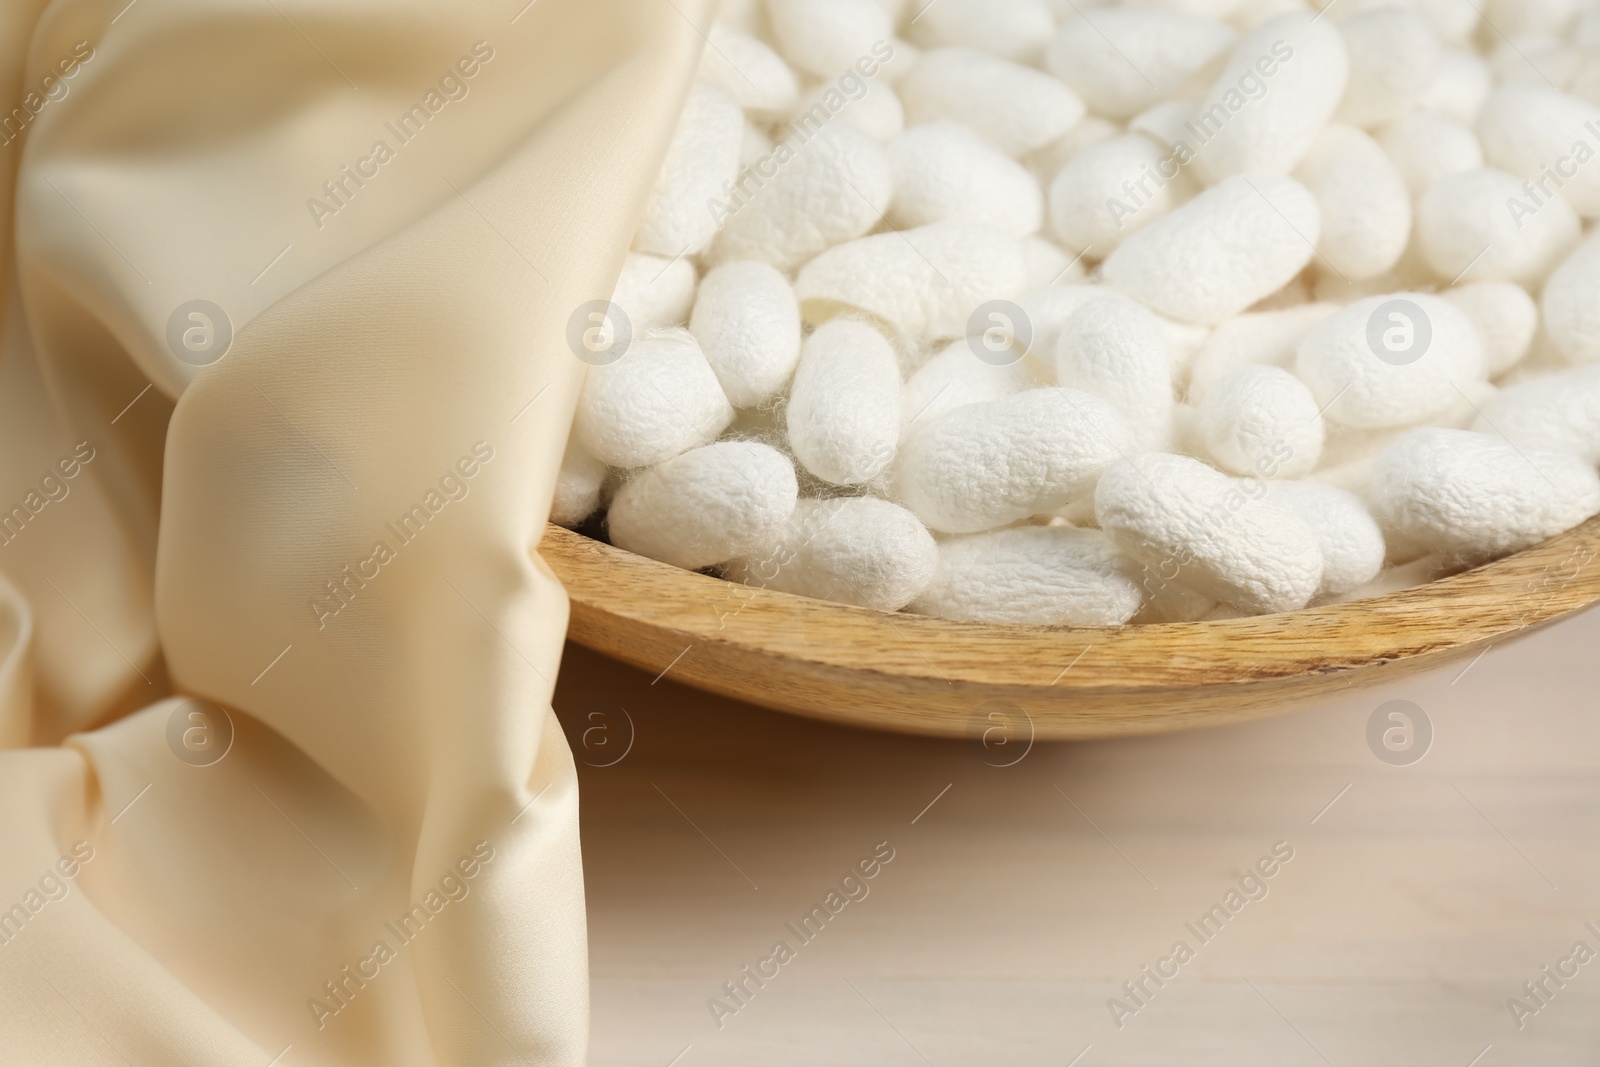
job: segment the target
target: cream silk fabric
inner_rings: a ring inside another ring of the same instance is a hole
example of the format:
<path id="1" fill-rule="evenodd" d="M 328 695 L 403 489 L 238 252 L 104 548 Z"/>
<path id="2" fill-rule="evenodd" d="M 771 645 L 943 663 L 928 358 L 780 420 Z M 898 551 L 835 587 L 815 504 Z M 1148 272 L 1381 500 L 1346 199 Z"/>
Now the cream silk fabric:
<path id="1" fill-rule="evenodd" d="M 611 291 L 702 46 L 708 0 L 251 0 L 7 0 L 0 12 L 0 88 L 28 117 L 0 135 L 4 312 L 0 378 L 0 508 L 13 517 L 0 550 L 0 1065 L 581 1064 L 587 1039 L 586 942 L 575 770 L 549 703 L 566 623 L 565 595 L 532 549 L 542 528 L 583 370 L 565 340 L 572 310 Z M 237 333 L 223 359 L 196 367 L 167 341 L 173 310 L 195 299 L 222 307 Z M 219 714 L 193 719 L 201 699 L 227 708 L 232 747 Z"/>

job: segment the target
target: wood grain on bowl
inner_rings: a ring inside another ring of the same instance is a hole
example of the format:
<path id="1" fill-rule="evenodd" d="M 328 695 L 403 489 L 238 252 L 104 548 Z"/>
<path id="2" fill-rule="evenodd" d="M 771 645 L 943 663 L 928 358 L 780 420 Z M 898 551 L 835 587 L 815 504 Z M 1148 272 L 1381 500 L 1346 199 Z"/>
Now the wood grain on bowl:
<path id="1" fill-rule="evenodd" d="M 864 727 L 942 736 L 972 736 L 990 726 L 989 711 L 1024 712 L 1039 740 L 1160 732 L 1263 716 L 1348 689 L 1375 685 L 1481 652 L 1600 601 L 1600 523 L 1600 516 L 1537 546 L 1469 571 L 1410 589 L 1352 602 L 1237 620 L 1095 629 L 975 624 L 869 610 L 738 585 L 650 560 L 559 527 L 549 526 L 539 550 L 572 599 L 569 637 L 587 647 L 698 688 L 784 711 Z"/>

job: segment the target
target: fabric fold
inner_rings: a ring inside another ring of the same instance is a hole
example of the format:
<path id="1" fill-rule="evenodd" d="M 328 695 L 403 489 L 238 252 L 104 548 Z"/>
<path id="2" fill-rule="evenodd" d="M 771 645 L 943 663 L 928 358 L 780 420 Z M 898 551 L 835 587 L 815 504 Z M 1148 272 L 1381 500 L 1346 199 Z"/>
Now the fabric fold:
<path id="1" fill-rule="evenodd" d="M 411 1064 L 582 1063 L 587 1041 L 587 970 L 576 773 L 550 704 L 566 623 L 566 596 L 536 553 L 584 368 L 565 339 L 573 310 L 610 293 L 696 64 L 712 5 L 633 0 L 544 0 L 530 5 L 168 0 L 159 4 L 52 3 L 32 27 L 18 98 L 54 70 L 59 92 L 1 152 L 16 187 L 15 289 L 7 305 L 0 402 L 33 414 L 4 438 L 0 489 L 23 500 L 42 469 L 66 487 L 0 547 L 0 642 L 0 738 L 65 747 L 0 752 L 0 910 L 18 900 L 24 917 L 0 926 L 0 991 L 38 1010 L 0 1017 L 0 1061 L 30 1062 Z M 94 455 L 68 480 L 52 465 L 81 442 Z"/>

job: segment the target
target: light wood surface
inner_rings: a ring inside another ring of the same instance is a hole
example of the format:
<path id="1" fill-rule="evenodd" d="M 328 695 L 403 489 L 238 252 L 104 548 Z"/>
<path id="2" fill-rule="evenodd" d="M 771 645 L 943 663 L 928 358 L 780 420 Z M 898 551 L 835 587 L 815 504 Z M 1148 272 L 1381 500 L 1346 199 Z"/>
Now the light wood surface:
<path id="1" fill-rule="evenodd" d="M 878 612 L 745 587 L 655 562 L 551 525 L 539 549 L 572 599 L 571 639 L 643 669 L 722 695 L 826 720 L 911 733 L 956 737 L 983 735 L 997 719 L 1016 723 L 1041 740 L 1158 732 L 1272 714 L 1344 690 L 1393 683 L 1410 674 L 1470 657 L 1600 600 L 1600 521 L 1599 517 L 1542 545 L 1463 574 L 1365 600 L 1252 619 L 1103 629 L 992 626 Z"/>
<path id="2" fill-rule="evenodd" d="M 589 916 L 595 1067 L 1282 1067 L 1585 1067 L 1600 1062 L 1600 960 L 1589 964 L 1519 1031 L 1505 1003 L 1582 939 L 1600 951 L 1585 922 L 1600 924 L 1600 729 L 1594 697 L 1600 610 L 1438 671 L 1271 719 L 1162 736 L 1036 745 L 1012 766 L 978 743 L 867 732 L 780 714 L 693 690 L 570 644 L 555 700 L 579 766 Z M 1278 840 L 1296 849 L 1261 901 L 1249 904 L 1120 1030 L 1105 1002 L 1157 961 Z M 706 1003 L 759 959 L 879 840 L 897 850 L 862 901 L 850 904 L 719 1029 Z M 1430 718 L 1435 738 L 1420 763 L 1391 767 L 1367 747 L 1367 723 L 1380 703 L 1408 699 Z"/>

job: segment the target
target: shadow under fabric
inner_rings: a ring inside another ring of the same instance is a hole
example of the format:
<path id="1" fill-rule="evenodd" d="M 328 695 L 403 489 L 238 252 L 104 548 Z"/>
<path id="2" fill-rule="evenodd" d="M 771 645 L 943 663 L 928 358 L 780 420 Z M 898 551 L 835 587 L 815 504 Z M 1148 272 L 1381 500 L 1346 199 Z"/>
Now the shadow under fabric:
<path id="1" fill-rule="evenodd" d="M 587 966 L 576 774 L 549 703 L 568 614 L 564 593 L 536 553 L 584 369 L 565 339 L 574 308 L 610 293 L 702 48 L 711 0 L 548 0 L 499 2 L 68 0 L 0 16 L 0 92 L 46 101 L 0 155 L 0 189 L 15 205 L 0 372 L 0 509 L 47 485 L 67 486 L 0 541 L 0 857 L 0 1064 L 208 1065 L 582 1064 L 587 1043 Z M 198 367 L 168 343 L 169 321 L 193 299 L 218 305 L 238 331 L 224 358 Z M 232 742 L 211 762 L 185 758 L 182 734 L 203 702 L 228 708 Z M 56 462 L 85 448 L 70 479 Z"/>

